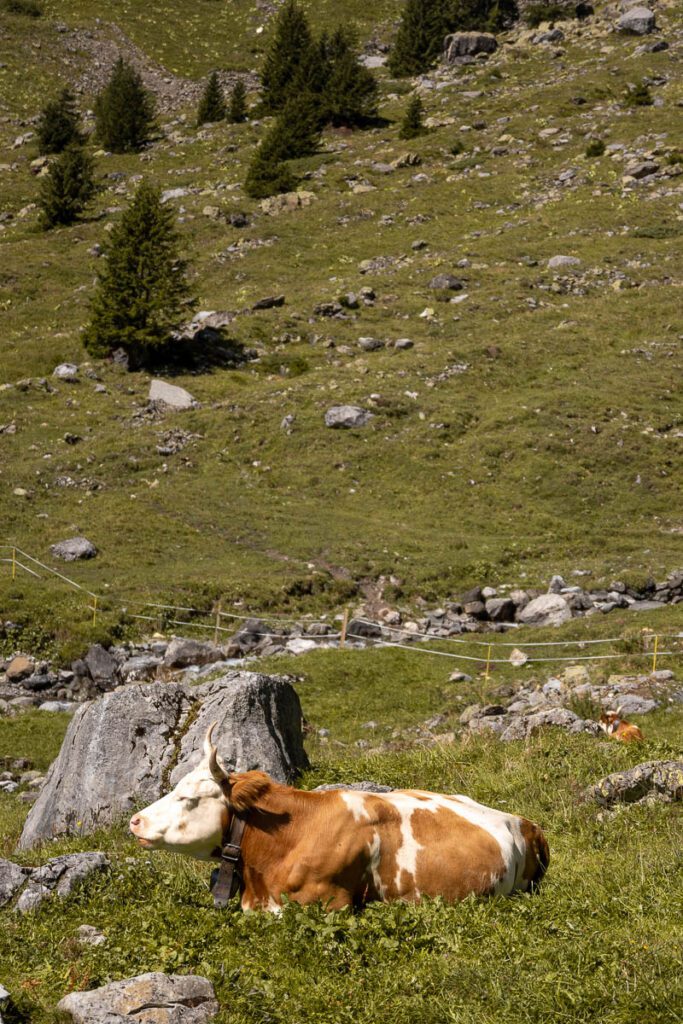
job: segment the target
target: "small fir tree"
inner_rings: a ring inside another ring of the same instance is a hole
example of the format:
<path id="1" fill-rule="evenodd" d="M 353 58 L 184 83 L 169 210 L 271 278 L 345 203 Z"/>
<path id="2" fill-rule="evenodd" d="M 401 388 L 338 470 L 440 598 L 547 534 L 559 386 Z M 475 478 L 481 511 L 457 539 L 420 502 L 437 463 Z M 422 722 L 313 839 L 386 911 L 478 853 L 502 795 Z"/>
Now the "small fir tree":
<path id="1" fill-rule="evenodd" d="M 215 70 L 209 77 L 200 101 L 197 114 L 197 125 L 200 126 L 205 123 L 214 123 L 223 120 L 226 115 L 226 106 L 224 97 L 217 73 Z"/>
<path id="2" fill-rule="evenodd" d="M 625 94 L 625 103 L 627 107 L 646 106 L 651 106 L 654 102 L 652 95 L 647 84 L 642 79 L 640 81 L 627 87 Z"/>
<path id="3" fill-rule="evenodd" d="M 295 99 L 290 99 L 277 118 L 261 144 L 263 151 L 267 158 L 278 162 L 313 155 L 318 149 L 320 145 L 322 123 L 320 103 L 318 98 L 311 94 L 305 94 Z"/>
<path id="4" fill-rule="evenodd" d="M 322 104 L 325 120 L 336 126 L 344 125 L 351 126 L 357 125 L 377 113 L 378 92 L 376 80 L 370 71 L 360 64 L 356 50 L 356 41 L 353 32 L 342 27 L 338 29 L 329 40 L 322 38 L 321 43 L 324 53 L 325 80 L 322 92 Z"/>
<path id="5" fill-rule="evenodd" d="M 447 0 L 406 0 L 398 30 L 387 64 L 388 69 L 392 75 L 400 77 L 416 75 L 427 70 L 442 52 L 444 38 L 448 31 L 450 22 Z"/>
<path id="6" fill-rule="evenodd" d="M 81 145 L 71 145 L 58 155 L 50 166 L 48 173 L 42 180 L 39 201 L 41 210 L 40 219 L 41 226 L 46 230 L 59 225 L 68 225 L 77 220 L 97 191 L 94 179 L 94 161 Z"/>
<path id="7" fill-rule="evenodd" d="M 86 349 L 94 356 L 101 357 L 120 347 L 126 351 L 132 366 L 149 364 L 167 349 L 173 329 L 181 322 L 187 309 L 192 307 L 186 275 L 186 264 L 179 256 L 179 238 L 174 226 L 173 209 L 162 204 L 160 190 L 143 180 L 129 208 L 111 233 L 106 258 L 101 264 L 96 293 L 92 301 L 90 322 L 86 329 L 84 341 Z"/>
<path id="8" fill-rule="evenodd" d="M 228 120 L 232 123 L 241 123 L 247 120 L 246 88 L 242 80 L 238 80 L 232 89 L 228 111 Z"/>
<path id="9" fill-rule="evenodd" d="M 414 95 L 408 103 L 400 129 L 399 133 L 399 137 L 403 139 L 411 139 L 425 132 L 425 128 L 422 119 L 424 110 L 420 95 Z"/>
<path id="10" fill-rule="evenodd" d="M 292 191 L 296 185 L 296 179 L 286 163 L 265 151 L 262 143 L 256 150 L 248 169 L 244 185 L 245 191 L 249 196 L 255 199 L 263 199 L 273 195 Z"/>
<path id="11" fill-rule="evenodd" d="M 294 91 L 294 85 L 302 65 L 307 60 L 313 60 L 316 49 L 305 13 L 295 0 L 287 0 L 277 17 L 275 24 L 275 32 L 267 52 L 261 73 L 262 87 L 262 108 L 265 113 L 274 113 L 281 110 Z"/>
<path id="12" fill-rule="evenodd" d="M 140 74 L 120 57 L 114 67 L 109 83 L 98 96 L 95 102 L 96 130 L 99 139 L 103 146 L 114 152 L 127 152 L 139 150 L 148 140 L 153 127 L 154 105 L 152 96 L 144 86 Z"/>
<path id="13" fill-rule="evenodd" d="M 70 145 L 79 143 L 83 141 L 78 127 L 79 116 L 75 106 L 75 97 L 68 87 L 63 89 L 57 98 L 47 103 L 41 112 L 37 130 L 39 150 L 41 154 L 47 154 L 60 153 Z"/>

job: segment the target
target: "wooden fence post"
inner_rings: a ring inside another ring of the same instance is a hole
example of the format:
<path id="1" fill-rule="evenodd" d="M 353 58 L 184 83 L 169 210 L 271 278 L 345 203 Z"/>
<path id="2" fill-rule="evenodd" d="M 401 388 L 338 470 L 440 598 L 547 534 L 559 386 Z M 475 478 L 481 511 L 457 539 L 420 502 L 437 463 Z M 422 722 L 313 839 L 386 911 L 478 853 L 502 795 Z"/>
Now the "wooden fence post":
<path id="1" fill-rule="evenodd" d="M 343 648 L 345 646 L 346 638 L 349 616 L 349 609 L 347 605 L 344 610 L 343 614 L 341 630 L 340 641 L 340 648 Z"/>

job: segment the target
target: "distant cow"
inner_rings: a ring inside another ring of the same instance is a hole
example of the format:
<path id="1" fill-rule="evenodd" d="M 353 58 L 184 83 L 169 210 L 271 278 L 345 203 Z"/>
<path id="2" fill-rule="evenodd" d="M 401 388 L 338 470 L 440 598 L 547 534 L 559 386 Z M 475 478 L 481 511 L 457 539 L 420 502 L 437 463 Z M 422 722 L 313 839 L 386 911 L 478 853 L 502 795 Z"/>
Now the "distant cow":
<path id="1" fill-rule="evenodd" d="M 220 862 L 230 848 L 238 871 L 232 890 L 241 892 L 241 908 L 279 910 L 283 895 L 302 904 L 320 901 L 331 910 L 350 905 L 359 907 L 371 901 L 418 900 L 423 895 L 457 902 L 470 894 L 506 894 L 533 889 L 545 872 L 549 858 L 547 842 L 540 828 L 526 819 L 483 806 L 467 797 L 406 790 L 380 794 L 351 791 L 304 792 L 278 783 L 259 770 L 229 775 L 219 762 L 211 737 L 213 726 L 207 732 L 201 764 L 182 779 L 173 791 L 132 817 L 129 828 L 144 848 L 184 853 L 201 860 Z"/>
<path id="2" fill-rule="evenodd" d="M 607 734 L 622 742 L 638 742 L 643 741 L 644 737 L 639 727 L 627 721 L 621 717 L 621 708 L 617 708 L 615 712 L 606 712 L 602 713 L 599 724 L 601 729 Z"/>

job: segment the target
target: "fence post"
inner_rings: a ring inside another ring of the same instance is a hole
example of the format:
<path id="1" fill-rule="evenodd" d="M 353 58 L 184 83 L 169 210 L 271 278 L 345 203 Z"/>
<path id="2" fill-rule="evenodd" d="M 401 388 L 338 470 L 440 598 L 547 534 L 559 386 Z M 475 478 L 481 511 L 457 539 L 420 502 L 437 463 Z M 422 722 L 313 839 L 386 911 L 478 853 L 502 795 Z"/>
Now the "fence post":
<path id="1" fill-rule="evenodd" d="M 485 681 L 488 682 L 490 673 L 491 654 L 492 646 L 489 642 L 487 649 L 487 657 L 485 675 Z"/>
<path id="2" fill-rule="evenodd" d="M 222 608 L 222 603 L 223 602 L 219 601 L 216 610 L 216 619 L 214 637 L 214 643 L 217 647 L 219 641 L 220 621 L 221 614 Z"/>
<path id="3" fill-rule="evenodd" d="M 16 578 L 16 548 L 12 547 L 12 580 L 14 581 Z"/>
<path id="4" fill-rule="evenodd" d="M 97 610 L 97 606 L 98 600 L 96 595 L 93 595 L 93 600 L 92 611 L 93 615 L 92 620 L 92 626 L 96 625 Z"/>
<path id="5" fill-rule="evenodd" d="M 345 646 L 346 638 L 349 616 L 349 609 L 347 605 L 344 610 L 343 614 L 341 630 L 340 641 L 340 648 L 343 648 Z"/>
<path id="6" fill-rule="evenodd" d="M 659 636 L 655 634 L 654 641 L 653 657 L 652 670 L 652 674 L 654 674 L 656 670 Z"/>

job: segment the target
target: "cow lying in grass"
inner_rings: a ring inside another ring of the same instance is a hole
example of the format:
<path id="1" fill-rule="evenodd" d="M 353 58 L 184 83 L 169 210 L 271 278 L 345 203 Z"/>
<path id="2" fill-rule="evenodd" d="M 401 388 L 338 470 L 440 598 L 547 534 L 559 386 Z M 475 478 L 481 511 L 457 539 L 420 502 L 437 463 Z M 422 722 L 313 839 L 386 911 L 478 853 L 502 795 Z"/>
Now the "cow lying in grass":
<path id="1" fill-rule="evenodd" d="M 417 901 L 423 895 L 457 902 L 470 894 L 505 894 L 532 889 L 542 878 L 549 860 L 548 845 L 540 828 L 528 820 L 480 805 L 467 797 L 408 790 L 379 794 L 351 791 L 304 792 L 279 784 L 260 771 L 228 774 L 218 760 L 210 726 L 205 741 L 201 764 L 185 776 L 173 791 L 132 817 L 129 828 L 143 847 L 186 854 L 203 861 L 220 860 L 228 839 L 236 844 L 233 859 L 237 862 L 241 908 L 279 910 L 283 896 L 303 904 L 320 901 L 330 909 L 380 900 Z M 234 840 L 236 824 L 241 835 Z"/>
<path id="2" fill-rule="evenodd" d="M 599 724 L 601 729 L 608 735 L 622 742 L 638 742 L 643 741 L 644 737 L 639 727 L 627 721 L 621 717 L 621 708 L 617 708 L 616 712 L 606 712 L 602 713 Z"/>

